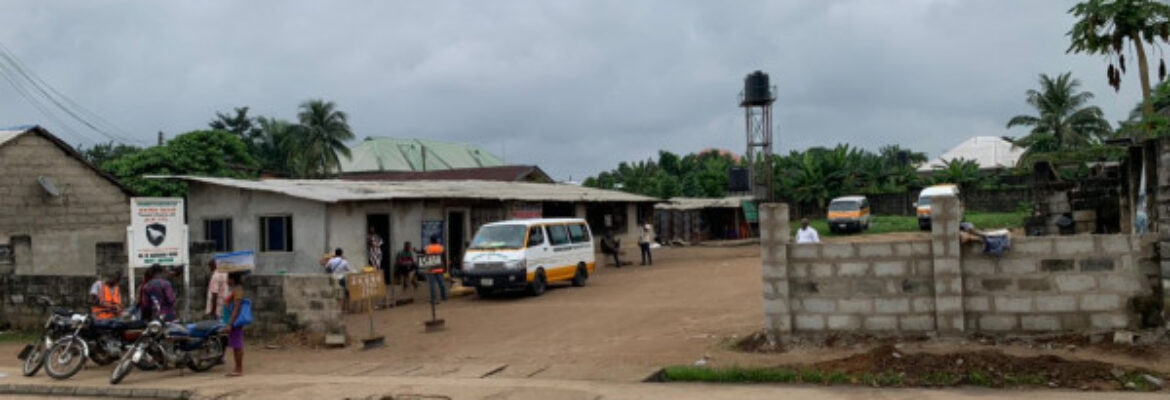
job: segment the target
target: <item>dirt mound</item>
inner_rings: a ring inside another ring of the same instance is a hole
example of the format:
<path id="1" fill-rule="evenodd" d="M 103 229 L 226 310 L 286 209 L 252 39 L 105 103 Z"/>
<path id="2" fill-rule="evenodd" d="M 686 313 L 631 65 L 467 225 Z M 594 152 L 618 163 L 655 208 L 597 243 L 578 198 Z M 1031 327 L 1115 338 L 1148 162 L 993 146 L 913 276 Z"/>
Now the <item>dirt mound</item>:
<path id="1" fill-rule="evenodd" d="M 962 384 L 997 387 L 1031 385 L 1087 389 L 1110 390 L 1120 389 L 1130 382 L 1140 382 L 1148 371 L 1119 368 L 1107 363 L 1092 361 L 1073 361 L 1054 356 L 1019 357 L 1011 356 L 995 350 L 987 350 L 941 354 L 924 353 L 908 354 L 890 345 L 882 345 L 868 352 L 841 359 L 824 362 L 805 367 L 829 373 L 838 372 L 855 376 L 872 375 L 888 376 L 900 383 L 894 386 L 946 386 Z"/>

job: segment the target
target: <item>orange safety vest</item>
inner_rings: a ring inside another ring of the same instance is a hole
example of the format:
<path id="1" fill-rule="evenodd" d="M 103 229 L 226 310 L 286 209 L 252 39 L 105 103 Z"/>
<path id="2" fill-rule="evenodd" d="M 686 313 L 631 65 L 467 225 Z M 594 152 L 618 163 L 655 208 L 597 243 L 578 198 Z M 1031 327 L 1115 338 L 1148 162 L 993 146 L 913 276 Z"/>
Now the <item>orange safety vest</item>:
<path id="1" fill-rule="evenodd" d="M 430 244 L 425 247 L 425 253 L 428 255 L 442 255 L 445 250 L 443 246 L 437 243 L 435 244 Z M 444 268 L 441 263 L 439 267 L 431 268 L 428 272 L 435 274 L 443 273 L 445 268 Z"/>
<path id="2" fill-rule="evenodd" d="M 110 285 L 103 283 L 99 292 L 99 304 L 91 308 L 92 312 L 97 319 L 109 319 L 116 318 L 117 314 L 112 308 L 120 307 L 122 302 L 120 292 L 120 287 L 115 287 L 111 290 Z"/>

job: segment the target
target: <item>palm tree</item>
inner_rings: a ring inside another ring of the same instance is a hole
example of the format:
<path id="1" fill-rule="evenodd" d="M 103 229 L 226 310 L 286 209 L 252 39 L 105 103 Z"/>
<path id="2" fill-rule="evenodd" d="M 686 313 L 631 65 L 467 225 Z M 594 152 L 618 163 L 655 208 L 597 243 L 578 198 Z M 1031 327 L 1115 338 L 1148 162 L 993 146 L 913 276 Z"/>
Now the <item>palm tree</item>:
<path id="1" fill-rule="evenodd" d="M 1007 123 L 1007 127 L 1023 126 L 1032 127 L 1032 131 L 1024 138 L 1016 141 L 1014 145 L 1027 148 L 1029 152 L 1050 152 L 1082 147 L 1096 143 L 1099 139 L 1107 137 L 1112 131 L 1100 108 L 1086 105 L 1094 95 L 1088 91 L 1078 92 L 1079 80 L 1071 78 L 1071 73 L 1064 73 L 1053 79 L 1044 74 L 1039 75 L 1040 90 L 1027 90 L 1027 103 L 1037 111 L 1037 115 L 1019 115 L 1014 117 Z"/>
<path id="2" fill-rule="evenodd" d="M 300 124 L 298 128 L 298 152 L 303 157 L 310 176 L 327 176 L 340 170 L 339 154 L 349 159 L 351 154 L 345 142 L 354 138 L 345 113 L 336 109 L 336 105 L 332 102 L 328 102 L 320 99 L 311 99 L 300 104 L 298 118 Z"/>
<path id="3" fill-rule="evenodd" d="M 1117 91 L 1120 87 L 1121 75 L 1126 72 L 1124 48 L 1126 42 L 1131 42 L 1137 57 L 1144 107 L 1144 115 L 1149 116 L 1154 113 L 1153 105 L 1148 104 L 1151 96 L 1151 87 L 1149 77 L 1149 68 L 1145 44 L 1157 45 L 1157 42 L 1170 43 L 1170 6 L 1159 0 L 1088 0 L 1076 5 L 1069 10 L 1078 20 L 1068 33 L 1071 43 L 1067 52 L 1072 53 L 1105 54 L 1110 61 L 1107 71 L 1109 82 Z M 1167 73 L 1163 59 L 1159 66 L 1159 80 L 1163 79 Z M 1114 68 L 1113 59 L 1116 54 L 1118 67 Z"/>

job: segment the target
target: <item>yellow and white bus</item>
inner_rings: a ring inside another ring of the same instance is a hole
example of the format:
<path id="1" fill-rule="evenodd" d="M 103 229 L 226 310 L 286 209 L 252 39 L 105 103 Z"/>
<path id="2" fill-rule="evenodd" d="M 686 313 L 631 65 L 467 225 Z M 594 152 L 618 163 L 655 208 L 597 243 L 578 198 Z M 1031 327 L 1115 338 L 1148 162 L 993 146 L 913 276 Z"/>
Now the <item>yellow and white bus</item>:
<path id="1" fill-rule="evenodd" d="M 533 296 L 542 294 L 551 283 L 569 282 L 574 286 L 584 286 L 595 267 L 593 238 L 587 223 L 583 219 L 567 218 L 553 219 L 539 219 L 511 220 L 486 224 L 478 230 L 462 260 L 464 286 L 474 287 L 479 296 L 487 296 L 500 291 L 515 289 L 525 289 Z"/>

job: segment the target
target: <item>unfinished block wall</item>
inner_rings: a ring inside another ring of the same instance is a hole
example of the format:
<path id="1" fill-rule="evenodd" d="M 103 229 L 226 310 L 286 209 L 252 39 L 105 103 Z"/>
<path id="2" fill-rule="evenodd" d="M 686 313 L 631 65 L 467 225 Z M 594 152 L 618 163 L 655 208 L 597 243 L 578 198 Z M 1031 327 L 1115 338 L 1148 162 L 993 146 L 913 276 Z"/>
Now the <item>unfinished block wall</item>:
<path id="1" fill-rule="evenodd" d="M 791 244 L 787 207 L 782 204 L 761 205 L 761 250 L 766 334 L 776 341 L 787 335 L 826 332 L 938 332 L 946 335 L 967 332 L 1047 332 L 1134 327 L 1138 320 L 1128 303 L 1134 298 L 1153 292 L 1143 265 L 1153 263 L 1153 238 L 1125 235 L 1089 235 L 1068 237 L 1012 238 L 1012 248 L 999 259 L 982 253 L 981 243 L 961 245 L 959 231 L 960 210 L 954 199 L 937 199 L 932 206 L 934 217 L 930 239 L 892 242 Z"/>

